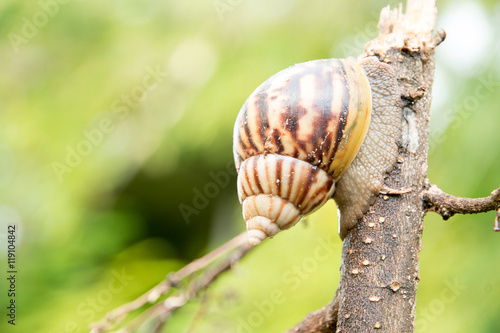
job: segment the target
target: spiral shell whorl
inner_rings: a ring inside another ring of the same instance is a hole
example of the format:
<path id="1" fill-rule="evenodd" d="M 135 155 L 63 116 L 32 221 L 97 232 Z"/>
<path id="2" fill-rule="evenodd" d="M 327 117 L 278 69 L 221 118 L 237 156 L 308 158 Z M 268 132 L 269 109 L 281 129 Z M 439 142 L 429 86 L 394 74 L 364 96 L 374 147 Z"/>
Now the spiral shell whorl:
<path id="1" fill-rule="evenodd" d="M 234 153 L 237 170 L 242 161 L 252 156 L 270 153 L 293 157 L 317 166 L 330 174 L 334 180 L 338 179 L 351 163 L 364 139 L 370 121 L 371 101 L 371 93 L 369 83 L 363 70 L 353 58 L 317 60 L 296 64 L 272 76 L 254 91 L 244 104 L 237 118 L 234 130 Z"/>
<path id="2" fill-rule="evenodd" d="M 280 230 L 288 229 L 296 223 L 302 215 L 310 213 L 325 203 L 333 195 L 335 184 L 331 176 L 324 171 L 306 162 L 291 157 L 272 154 L 254 156 L 242 162 L 238 176 L 238 195 L 243 208 L 243 214 L 249 233 L 249 241 L 255 245 L 267 237 L 272 237 Z"/>
<path id="3" fill-rule="evenodd" d="M 294 65 L 270 77 L 251 94 L 239 112 L 234 129 L 233 150 L 238 176 L 238 192 L 251 243 L 258 243 L 267 237 L 272 237 L 280 230 L 289 228 L 297 222 L 301 216 L 310 213 L 325 203 L 334 194 L 335 184 L 350 165 L 364 140 L 370 122 L 371 104 L 371 94 L 369 82 L 364 71 L 353 58 L 317 60 Z"/>

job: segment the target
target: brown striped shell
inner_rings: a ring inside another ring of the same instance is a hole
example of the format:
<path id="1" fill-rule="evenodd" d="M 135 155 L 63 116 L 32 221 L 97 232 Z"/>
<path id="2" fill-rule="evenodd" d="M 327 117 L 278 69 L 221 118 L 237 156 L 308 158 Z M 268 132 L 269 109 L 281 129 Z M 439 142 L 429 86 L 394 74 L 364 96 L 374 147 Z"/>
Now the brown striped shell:
<path id="1" fill-rule="evenodd" d="M 234 156 L 238 173 L 238 193 L 251 244 L 257 244 L 266 238 L 274 236 L 278 231 L 291 227 L 304 215 L 311 213 L 331 198 L 335 190 L 335 184 L 355 157 L 365 137 L 370 122 L 371 104 L 370 85 L 362 68 L 352 59 L 326 59 L 297 64 L 276 74 L 267 80 L 252 93 L 239 112 L 234 129 Z"/>

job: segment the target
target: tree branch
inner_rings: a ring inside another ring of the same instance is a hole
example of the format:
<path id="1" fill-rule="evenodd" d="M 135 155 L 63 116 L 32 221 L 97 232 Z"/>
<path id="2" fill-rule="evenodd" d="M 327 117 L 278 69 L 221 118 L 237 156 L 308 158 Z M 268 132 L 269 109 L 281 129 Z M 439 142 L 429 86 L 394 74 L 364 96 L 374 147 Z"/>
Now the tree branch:
<path id="1" fill-rule="evenodd" d="M 497 214 L 495 227 L 495 231 L 500 231 L 498 224 L 498 215 L 500 211 L 500 188 L 493 191 L 490 196 L 481 198 L 472 198 L 456 197 L 444 192 L 435 185 L 431 185 L 428 190 L 426 190 L 421 193 L 424 204 L 426 210 L 435 212 L 439 214 L 446 220 L 453 216 L 455 214 L 474 214 L 496 210 L 497 210 Z"/>
<path id="2" fill-rule="evenodd" d="M 144 323 L 159 318 L 162 324 L 170 315 L 174 311 L 198 295 L 198 293 L 212 283 L 219 275 L 228 270 L 237 262 L 247 254 L 253 247 L 248 243 L 246 231 L 244 232 L 202 257 L 193 261 L 178 271 L 170 274 L 161 282 L 156 286 L 135 300 L 125 304 L 111 311 L 102 319 L 98 322 L 91 324 L 92 329 L 90 333 L 97 333 L 106 332 L 114 329 L 126 319 L 127 315 L 147 304 L 154 304 L 140 315 L 128 325 L 124 332 L 130 332 Z M 177 294 L 168 298 L 163 302 L 158 303 L 159 298 L 164 295 L 168 294 L 172 287 L 176 287 L 183 280 L 217 262 L 220 258 L 221 260 L 216 265 L 208 269 L 200 276 L 188 284 Z M 232 254 L 222 259 L 221 258 L 232 250 Z"/>
<path id="3" fill-rule="evenodd" d="M 146 323 L 155 323 L 158 328 L 162 327 L 164 323 L 172 314 L 176 310 L 187 304 L 189 301 L 198 297 L 200 292 L 206 289 L 212 283 L 216 280 L 218 276 L 229 269 L 249 252 L 253 247 L 248 243 L 238 248 L 225 260 L 219 263 L 212 268 L 207 270 L 199 277 L 190 283 L 177 294 L 169 297 L 166 300 L 156 304 L 150 308 L 137 318 L 127 325 L 125 329 L 119 331 L 125 333 L 134 332 Z"/>
<path id="4" fill-rule="evenodd" d="M 425 188 L 431 96 L 434 70 L 434 49 L 446 38 L 443 30 L 432 36 L 436 15 L 436 5 L 434 0 L 417 1 L 408 0 L 406 14 L 402 13 L 402 6 L 396 9 L 383 8 L 379 23 L 380 36 L 366 44 L 363 56 L 375 56 L 393 68 L 398 78 L 399 91 L 390 92 L 401 95 L 401 110 L 403 125 L 402 137 L 396 141 L 401 141 L 397 166 L 386 176 L 384 189 L 370 209 L 348 234 L 344 240 L 343 247 L 340 284 L 337 292 L 338 312 L 335 317 L 336 308 L 335 300 L 324 308 L 308 316 L 294 328 L 296 332 L 331 332 L 334 325 L 339 332 L 413 332 L 415 327 L 415 311 L 417 286 L 419 279 L 418 262 L 423 226 L 424 211 L 420 194 Z M 315 326 L 310 324 L 314 319 L 318 322 Z"/>

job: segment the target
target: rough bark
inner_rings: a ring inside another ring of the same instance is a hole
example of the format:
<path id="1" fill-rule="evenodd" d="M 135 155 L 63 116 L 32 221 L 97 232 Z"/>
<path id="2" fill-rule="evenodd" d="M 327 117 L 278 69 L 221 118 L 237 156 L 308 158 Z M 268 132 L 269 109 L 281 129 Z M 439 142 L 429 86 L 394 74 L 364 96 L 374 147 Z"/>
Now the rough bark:
<path id="1" fill-rule="evenodd" d="M 371 208 L 348 234 L 343 243 L 341 278 L 336 300 L 312 315 L 319 322 L 330 319 L 330 325 L 310 327 L 311 315 L 289 332 L 332 332 L 333 324 L 337 332 L 414 332 L 417 284 L 419 280 L 418 261 L 425 210 L 420 193 L 426 189 L 427 158 L 431 95 L 434 69 L 434 49 L 444 38 L 444 32 L 440 32 L 436 37 L 432 36 L 436 14 L 435 1 L 409 1 L 407 5 L 407 12 L 403 16 L 401 5 L 397 10 L 383 9 L 379 23 L 380 35 L 365 46 L 365 56 L 374 55 L 391 66 L 397 72 L 401 101 L 400 106 L 404 115 L 402 136 L 399 141 L 399 151 L 398 164 L 385 180 L 385 187 L 404 190 L 400 192 L 391 190 L 379 195 Z M 337 310 L 337 318 L 330 318 Z"/>
<path id="2" fill-rule="evenodd" d="M 431 96 L 434 68 L 434 49 L 441 39 L 431 37 L 434 26 L 436 10 L 434 1 L 408 1 L 406 15 L 401 14 L 401 7 L 397 10 L 383 9 L 379 24 L 380 36 L 366 45 L 365 55 L 375 55 L 395 69 L 401 93 L 401 106 L 404 116 L 403 132 L 400 144 L 398 164 L 386 179 L 385 185 L 391 188 L 410 188 L 412 192 L 399 195 L 380 195 L 370 210 L 347 235 L 343 245 L 337 328 L 337 332 L 371 332 L 375 329 L 381 332 L 414 332 L 415 312 L 417 285 L 419 280 L 418 262 L 423 226 L 423 217 L 425 213 L 420 194 L 425 188 Z"/>

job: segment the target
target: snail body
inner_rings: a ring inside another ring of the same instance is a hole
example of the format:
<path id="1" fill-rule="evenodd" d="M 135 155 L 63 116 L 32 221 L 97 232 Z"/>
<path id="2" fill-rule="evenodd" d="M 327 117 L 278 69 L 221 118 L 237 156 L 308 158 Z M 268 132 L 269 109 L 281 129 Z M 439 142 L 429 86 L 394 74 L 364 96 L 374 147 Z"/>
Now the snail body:
<path id="1" fill-rule="evenodd" d="M 371 56 L 358 63 L 353 59 L 336 59 L 316 60 L 294 65 L 272 76 L 253 92 L 240 110 L 235 124 L 233 148 L 236 167 L 238 171 L 238 194 L 251 243 L 256 244 L 282 230 L 290 228 L 303 216 L 311 213 L 333 197 L 336 201 L 340 211 L 339 233 L 343 240 L 347 232 L 366 211 L 382 186 L 384 174 L 392 169 L 397 157 L 397 146 L 395 140 L 401 132 L 401 116 L 394 93 L 397 83 L 391 68 Z"/>

